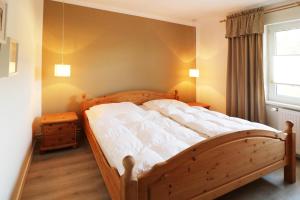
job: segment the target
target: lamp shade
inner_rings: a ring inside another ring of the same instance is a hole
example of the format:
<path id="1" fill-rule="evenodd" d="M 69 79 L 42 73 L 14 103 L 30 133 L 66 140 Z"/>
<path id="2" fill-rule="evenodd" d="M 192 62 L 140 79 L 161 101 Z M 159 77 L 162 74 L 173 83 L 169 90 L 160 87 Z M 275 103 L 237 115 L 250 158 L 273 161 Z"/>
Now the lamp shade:
<path id="1" fill-rule="evenodd" d="M 55 75 L 57 77 L 70 77 L 71 73 L 71 65 L 61 64 L 55 64 L 54 76 Z"/>
<path id="2" fill-rule="evenodd" d="M 192 77 L 199 77 L 200 73 L 199 74 L 199 69 L 192 68 L 194 69 L 189 69 L 189 76 Z"/>

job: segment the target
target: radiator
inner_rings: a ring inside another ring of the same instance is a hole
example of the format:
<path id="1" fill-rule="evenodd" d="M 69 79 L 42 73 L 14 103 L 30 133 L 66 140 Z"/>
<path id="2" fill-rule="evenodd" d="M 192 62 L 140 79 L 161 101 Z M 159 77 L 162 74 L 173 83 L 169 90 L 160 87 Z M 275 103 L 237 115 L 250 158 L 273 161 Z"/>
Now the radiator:
<path id="1" fill-rule="evenodd" d="M 300 112 L 295 111 L 281 108 L 278 108 L 278 122 L 279 130 L 286 130 L 285 121 L 291 121 L 294 125 L 293 131 L 296 133 L 296 152 L 299 156 L 300 154 Z"/>

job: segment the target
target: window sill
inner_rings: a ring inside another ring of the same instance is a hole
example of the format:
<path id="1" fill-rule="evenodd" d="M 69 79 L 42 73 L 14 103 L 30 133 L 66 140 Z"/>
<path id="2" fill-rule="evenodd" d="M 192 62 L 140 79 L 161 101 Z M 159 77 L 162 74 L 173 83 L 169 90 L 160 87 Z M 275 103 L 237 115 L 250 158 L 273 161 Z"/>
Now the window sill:
<path id="1" fill-rule="evenodd" d="M 282 103 L 273 101 L 266 101 L 266 104 L 269 105 L 275 106 L 278 107 L 292 110 L 296 111 L 300 111 L 300 106 L 289 104 Z"/>

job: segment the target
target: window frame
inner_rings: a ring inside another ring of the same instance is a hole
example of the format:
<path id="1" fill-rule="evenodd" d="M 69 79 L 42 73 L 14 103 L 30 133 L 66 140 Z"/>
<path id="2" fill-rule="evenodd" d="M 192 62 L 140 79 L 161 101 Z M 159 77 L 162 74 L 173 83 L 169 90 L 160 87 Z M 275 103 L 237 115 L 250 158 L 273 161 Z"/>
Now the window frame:
<path id="1" fill-rule="evenodd" d="M 264 36 L 265 41 L 264 45 L 265 63 L 265 82 L 266 100 L 270 102 L 276 102 L 280 104 L 286 104 L 296 106 L 300 106 L 300 98 L 277 95 L 276 91 L 277 89 L 277 85 L 289 85 L 293 86 L 293 84 L 282 84 L 274 83 L 273 78 L 274 63 L 273 62 L 273 56 L 275 56 L 277 51 L 276 46 L 276 35 L 275 37 L 276 32 L 285 31 L 296 29 L 300 29 L 300 20 L 294 20 L 296 21 L 292 21 L 275 24 L 266 25 L 265 28 L 265 38 Z"/>

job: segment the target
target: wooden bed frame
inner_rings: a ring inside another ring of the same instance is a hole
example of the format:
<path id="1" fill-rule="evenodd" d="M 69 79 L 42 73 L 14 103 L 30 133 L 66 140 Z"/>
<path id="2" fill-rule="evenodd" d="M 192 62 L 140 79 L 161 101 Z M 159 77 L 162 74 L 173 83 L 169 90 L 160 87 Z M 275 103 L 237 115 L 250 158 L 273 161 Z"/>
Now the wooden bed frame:
<path id="1" fill-rule="evenodd" d="M 134 200 L 197 199 L 205 200 L 208 199 L 214 199 L 257 179 L 271 172 L 284 167 L 284 180 L 288 183 L 294 183 L 296 180 L 296 164 L 295 141 L 295 135 L 292 130 L 293 124 L 290 122 L 286 122 L 287 126 L 285 133 L 278 133 L 261 130 L 240 131 L 231 134 L 227 134 L 210 138 L 196 144 L 187 149 L 166 161 L 155 165 L 151 170 L 141 174 L 135 181 L 132 176 L 132 170 L 134 166 L 134 159 L 130 156 L 124 157 L 123 162 L 125 173 L 120 177 L 117 170 L 109 165 L 90 127 L 87 116 L 84 111 L 95 105 L 106 103 L 130 101 L 139 105 L 147 101 L 155 99 L 178 99 L 177 92 L 172 94 L 149 91 L 128 91 L 88 100 L 82 103 L 82 108 L 84 123 L 84 129 L 96 160 L 110 195 L 113 200 Z"/>

